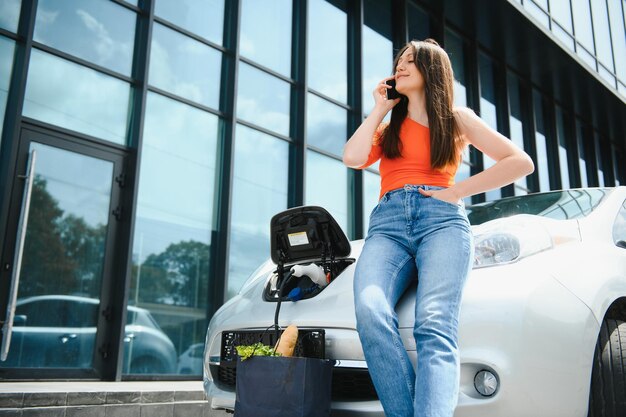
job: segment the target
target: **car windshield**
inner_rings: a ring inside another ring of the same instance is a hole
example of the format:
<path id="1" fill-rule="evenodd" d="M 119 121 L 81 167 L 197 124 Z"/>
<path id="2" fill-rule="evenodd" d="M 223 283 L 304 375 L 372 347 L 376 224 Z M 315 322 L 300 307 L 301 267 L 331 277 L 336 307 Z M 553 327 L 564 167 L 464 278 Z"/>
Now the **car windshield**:
<path id="1" fill-rule="evenodd" d="M 593 211 L 610 191 L 610 189 L 580 189 L 539 193 L 506 198 L 490 202 L 468 206 L 466 210 L 471 225 L 478 225 L 488 221 L 520 214 L 528 214 L 563 220 L 584 217 Z"/>

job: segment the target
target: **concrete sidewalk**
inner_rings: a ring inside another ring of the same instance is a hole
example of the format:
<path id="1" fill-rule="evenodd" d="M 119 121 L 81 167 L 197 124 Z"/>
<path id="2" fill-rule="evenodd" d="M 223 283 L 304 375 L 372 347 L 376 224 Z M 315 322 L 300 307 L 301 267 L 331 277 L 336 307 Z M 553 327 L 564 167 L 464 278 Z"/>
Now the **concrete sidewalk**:
<path id="1" fill-rule="evenodd" d="M 0 382 L 0 416 L 39 417 L 175 417 L 218 417 L 233 416 L 223 411 L 211 410 L 205 398 L 201 381 L 135 381 L 113 382 L 90 381 L 14 382 Z"/>

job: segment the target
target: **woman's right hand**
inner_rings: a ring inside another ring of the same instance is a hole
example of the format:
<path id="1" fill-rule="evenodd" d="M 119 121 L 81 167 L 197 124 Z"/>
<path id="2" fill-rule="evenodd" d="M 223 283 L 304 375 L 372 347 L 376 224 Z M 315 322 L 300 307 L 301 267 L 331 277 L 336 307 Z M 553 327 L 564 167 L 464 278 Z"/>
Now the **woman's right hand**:
<path id="1" fill-rule="evenodd" d="M 377 107 L 384 111 L 385 114 L 391 110 L 396 104 L 400 102 L 400 98 L 391 100 L 387 99 L 387 90 L 393 88 L 385 83 L 389 80 L 396 78 L 393 76 L 383 78 L 373 91 L 373 95 L 375 102 L 375 107 Z"/>

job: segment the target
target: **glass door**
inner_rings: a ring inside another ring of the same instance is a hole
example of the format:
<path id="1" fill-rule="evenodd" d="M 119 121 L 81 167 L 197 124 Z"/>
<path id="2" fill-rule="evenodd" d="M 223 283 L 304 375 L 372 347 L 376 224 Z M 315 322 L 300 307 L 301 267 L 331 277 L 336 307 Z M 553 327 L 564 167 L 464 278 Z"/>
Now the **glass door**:
<path id="1" fill-rule="evenodd" d="M 116 220 L 119 216 L 120 183 L 125 158 L 122 153 L 84 144 L 78 141 L 50 135 L 37 130 L 24 129 L 22 132 L 7 235 L 15 236 L 3 258 L 11 270 L 2 275 L 12 282 L 6 300 L 0 300 L 0 307 L 7 310 L 1 338 L 4 350 L 0 354 L 0 375 L 10 377 L 21 370 L 34 368 L 48 370 L 47 376 L 72 376 L 72 370 L 79 371 L 82 376 L 98 373 L 93 364 L 97 353 L 96 343 L 101 309 L 100 304 L 103 285 L 107 282 L 115 242 L 109 242 L 115 234 Z"/>

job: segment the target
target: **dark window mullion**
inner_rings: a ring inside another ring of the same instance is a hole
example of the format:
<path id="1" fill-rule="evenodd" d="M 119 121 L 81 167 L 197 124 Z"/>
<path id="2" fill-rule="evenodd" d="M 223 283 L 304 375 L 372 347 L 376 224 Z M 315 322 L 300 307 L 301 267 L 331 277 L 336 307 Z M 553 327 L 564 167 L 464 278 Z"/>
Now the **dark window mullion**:
<path id="1" fill-rule="evenodd" d="M 463 42 L 463 46 L 465 49 L 465 62 L 468 97 L 468 107 L 472 108 L 479 116 L 481 113 L 480 105 L 481 89 L 479 60 L 478 56 L 479 52 L 477 43 L 474 39 L 469 45 Z M 470 176 L 474 175 L 480 172 L 484 169 L 483 159 L 479 150 L 470 145 Z M 485 193 L 480 193 L 471 197 L 472 203 L 477 203 L 484 202 L 486 198 Z"/>
<path id="2" fill-rule="evenodd" d="M 348 18 L 348 103 L 351 109 L 348 113 L 346 139 L 351 137 L 363 121 L 362 84 L 363 62 L 363 40 L 364 10 L 363 0 L 358 0 L 351 3 L 352 7 L 347 10 Z M 363 222 L 363 174 L 360 170 L 348 169 L 347 187 L 348 201 L 348 213 L 353 215 L 349 217 L 348 230 L 348 239 L 354 239 L 364 237 Z"/>
<path id="3" fill-rule="evenodd" d="M 510 115 L 511 117 L 510 103 L 508 89 L 506 66 L 499 62 L 495 64 L 495 90 L 497 122 L 499 132 L 510 140 L 511 135 L 510 124 Z M 513 183 L 500 188 L 502 197 L 515 196 L 514 185 Z"/>
<path id="4" fill-rule="evenodd" d="M 143 9 L 137 15 L 137 19 L 133 60 L 132 77 L 135 81 L 132 92 L 131 116 L 127 144 L 130 148 L 135 150 L 128 159 L 125 169 L 129 178 L 128 189 L 123 191 L 122 206 L 127 208 L 129 215 L 129 221 L 120 224 L 119 250 L 115 257 L 114 274 L 114 281 L 109 284 L 108 288 L 103 288 L 101 304 L 105 305 L 110 303 L 116 313 L 110 327 L 111 337 L 111 361 L 103 360 L 103 379 L 120 381 L 122 377 L 124 358 L 124 340 L 127 304 L 133 267 L 133 241 L 136 222 L 136 210 L 138 198 L 139 176 L 141 163 L 144 122 L 147 94 L 150 48 L 150 42 L 153 24 L 154 0 L 144 0 Z M 123 287 L 123 291 L 116 290 Z"/>
<path id="5" fill-rule="evenodd" d="M 233 173 L 235 141 L 235 127 L 238 119 L 235 114 L 237 97 L 237 87 L 239 56 L 239 32 L 241 17 L 241 0 L 225 1 L 224 45 L 231 52 L 222 56 L 222 72 L 220 103 L 220 111 L 227 117 L 220 120 L 221 128 L 219 129 L 215 189 L 214 211 L 215 227 L 211 237 L 211 252 L 209 274 L 207 313 L 210 318 L 224 302 L 226 296 L 225 291 L 229 268 L 230 223 L 231 217 Z"/>
<path id="6" fill-rule="evenodd" d="M 305 186 L 307 136 L 306 138 L 307 94 L 307 56 L 308 0 L 295 0 L 293 4 L 292 37 L 292 76 L 295 82 L 291 89 L 290 124 L 290 134 L 294 140 L 289 153 L 289 177 L 287 206 L 290 208 L 304 205 L 306 191 Z"/>

